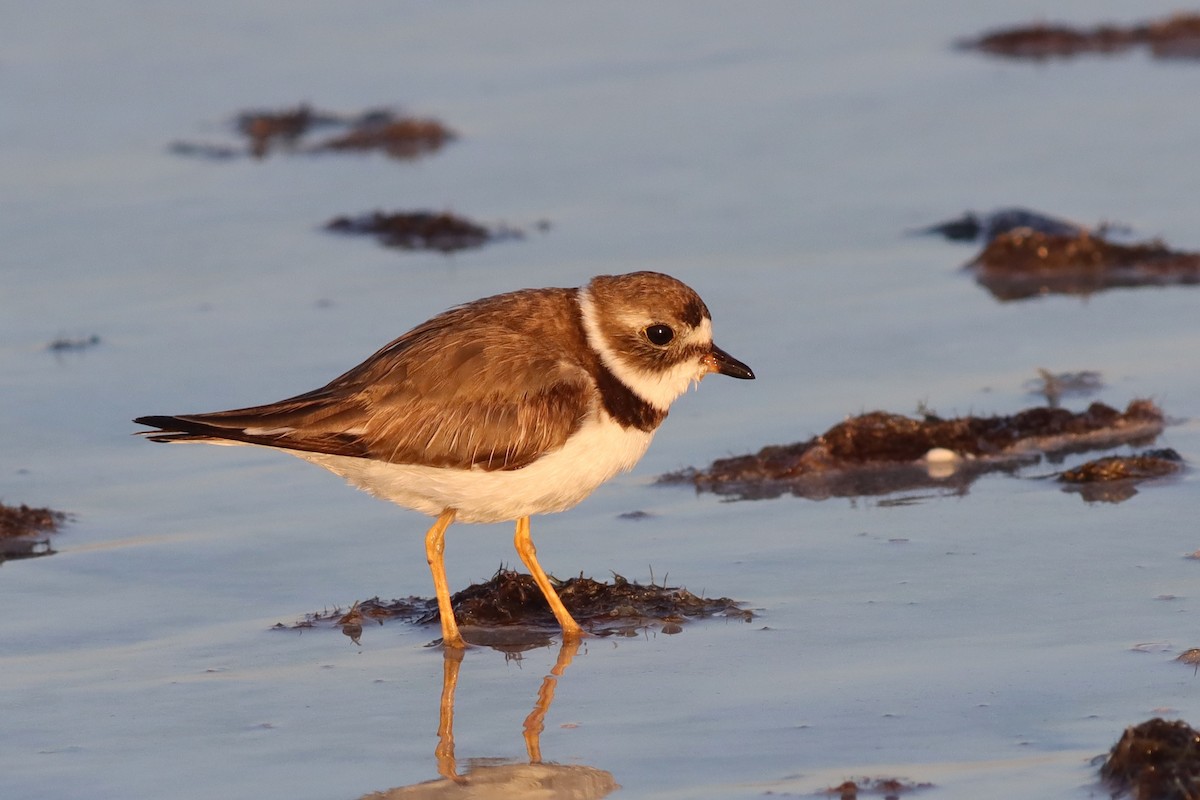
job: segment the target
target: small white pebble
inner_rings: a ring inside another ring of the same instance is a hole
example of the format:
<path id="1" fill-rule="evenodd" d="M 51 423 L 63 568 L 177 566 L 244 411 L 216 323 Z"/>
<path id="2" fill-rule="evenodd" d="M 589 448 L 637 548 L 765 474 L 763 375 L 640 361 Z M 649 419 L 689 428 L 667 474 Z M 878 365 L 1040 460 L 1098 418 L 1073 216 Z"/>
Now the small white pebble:
<path id="1" fill-rule="evenodd" d="M 929 450 L 925 455 L 923 460 L 931 464 L 940 464 L 957 463 L 963 460 L 959 454 L 947 448 L 936 447 Z"/>
<path id="2" fill-rule="evenodd" d="M 963 459 L 959 454 L 948 448 L 931 448 L 925 455 L 922 460 L 930 477 L 936 480 L 948 478 L 955 473 Z"/>

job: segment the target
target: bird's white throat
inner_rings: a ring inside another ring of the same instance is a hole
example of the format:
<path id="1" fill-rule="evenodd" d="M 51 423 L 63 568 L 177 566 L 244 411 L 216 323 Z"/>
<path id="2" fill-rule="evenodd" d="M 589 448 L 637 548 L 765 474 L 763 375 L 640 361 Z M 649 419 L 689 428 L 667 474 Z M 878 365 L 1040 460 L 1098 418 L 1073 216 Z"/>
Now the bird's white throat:
<path id="1" fill-rule="evenodd" d="M 708 369 L 697 359 L 685 361 L 675 365 L 666 370 L 642 368 L 629 364 L 608 342 L 598 321 L 599 312 L 587 287 L 579 291 L 578 301 L 587 342 L 599 356 L 602 363 L 619 380 L 639 397 L 659 411 L 667 411 L 672 403 L 694 383 L 698 383 L 708 373 Z M 696 340 L 711 343 L 712 335 L 711 322 L 706 316 L 692 334 Z M 654 320 L 634 321 L 634 325 L 651 324 Z"/>

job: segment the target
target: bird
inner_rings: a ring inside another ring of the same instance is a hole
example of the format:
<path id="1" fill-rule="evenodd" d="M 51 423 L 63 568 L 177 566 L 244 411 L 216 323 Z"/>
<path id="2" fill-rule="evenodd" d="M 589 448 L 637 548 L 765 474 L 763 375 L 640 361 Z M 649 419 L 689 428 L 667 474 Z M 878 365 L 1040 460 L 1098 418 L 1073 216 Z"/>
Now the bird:
<path id="1" fill-rule="evenodd" d="M 530 516 L 565 511 L 641 459 L 675 399 L 711 372 L 752 381 L 752 369 L 713 344 L 710 310 L 692 288 L 665 273 L 642 271 L 593 277 L 584 287 L 522 289 L 469 302 L 444 312 L 415 327 L 321 388 L 266 405 L 207 413 L 141 416 L 133 422 L 155 429 L 138 432 L 153 442 L 260 446 L 283 451 L 324 468 L 370 494 L 435 518 L 425 537 L 426 558 L 433 578 L 445 648 L 467 647 L 455 619 L 444 564 L 444 537 L 451 523 L 515 522 L 514 546 L 560 625 L 564 640 L 578 640 L 583 634 L 538 562 L 530 530 Z"/>

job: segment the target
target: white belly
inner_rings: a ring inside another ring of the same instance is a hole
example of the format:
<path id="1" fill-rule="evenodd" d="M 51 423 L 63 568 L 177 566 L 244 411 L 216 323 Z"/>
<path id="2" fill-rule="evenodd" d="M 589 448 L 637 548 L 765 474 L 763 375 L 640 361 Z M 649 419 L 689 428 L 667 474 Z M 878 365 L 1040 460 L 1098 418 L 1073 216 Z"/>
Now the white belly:
<path id="1" fill-rule="evenodd" d="M 485 523 L 510 520 L 529 515 L 559 512 L 576 505 L 605 481 L 633 467 L 644 454 L 653 437 L 653 432 L 625 429 L 604 415 L 603 421 L 587 423 L 558 450 L 519 470 L 446 469 L 389 463 L 360 458 L 295 451 L 288 452 L 330 470 L 370 494 L 435 517 L 449 507 L 458 510 L 456 521 Z"/>

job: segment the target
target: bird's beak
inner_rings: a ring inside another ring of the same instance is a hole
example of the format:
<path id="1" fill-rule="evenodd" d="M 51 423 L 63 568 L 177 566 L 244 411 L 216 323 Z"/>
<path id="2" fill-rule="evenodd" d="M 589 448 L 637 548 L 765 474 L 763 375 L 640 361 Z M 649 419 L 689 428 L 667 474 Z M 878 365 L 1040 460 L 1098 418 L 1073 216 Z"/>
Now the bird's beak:
<path id="1" fill-rule="evenodd" d="M 714 372 L 735 378 L 752 380 L 756 377 L 750 368 L 718 347 L 714 343 L 711 353 L 703 358 L 703 362 L 707 367 L 710 373 Z"/>

